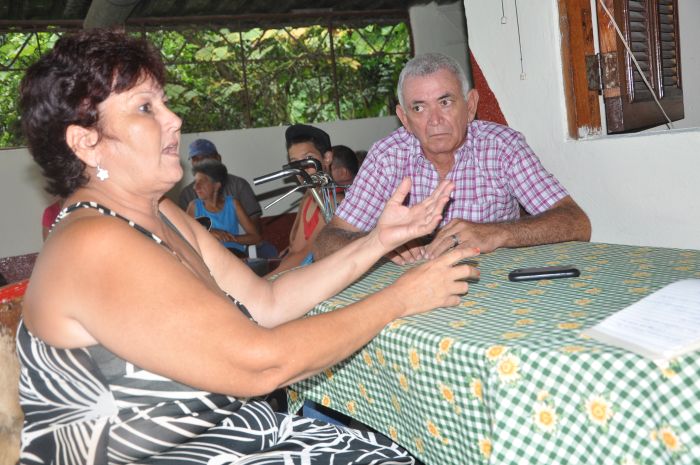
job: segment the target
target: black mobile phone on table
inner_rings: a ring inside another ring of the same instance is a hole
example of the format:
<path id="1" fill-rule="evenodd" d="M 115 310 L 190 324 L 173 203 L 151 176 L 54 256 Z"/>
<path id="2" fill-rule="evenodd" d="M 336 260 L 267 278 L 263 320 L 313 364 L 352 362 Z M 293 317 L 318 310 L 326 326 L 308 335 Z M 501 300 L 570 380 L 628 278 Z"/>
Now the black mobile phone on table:
<path id="1" fill-rule="evenodd" d="M 536 267 L 515 269 L 508 274 L 508 279 L 515 282 L 524 281 L 528 281 L 546 279 L 556 279 L 561 278 L 576 277 L 580 276 L 580 272 L 574 265 L 567 265 L 563 266 Z"/>

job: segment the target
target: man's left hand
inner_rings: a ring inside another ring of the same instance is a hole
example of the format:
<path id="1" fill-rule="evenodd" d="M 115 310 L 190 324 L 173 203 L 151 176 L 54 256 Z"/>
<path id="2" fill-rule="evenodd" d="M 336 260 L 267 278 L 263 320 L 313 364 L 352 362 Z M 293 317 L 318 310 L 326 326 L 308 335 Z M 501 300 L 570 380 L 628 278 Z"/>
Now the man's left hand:
<path id="1" fill-rule="evenodd" d="M 484 224 L 474 223 L 459 219 L 453 219 L 437 233 L 433 241 L 425 247 L 427 258 L 434 258 L 441 255 L 452 248 L 478 248 L 481 253 L 488 253 L 502 246 L 504 242 L 503 235 L 503 229 L 498 227 L 498 224 Z"/>

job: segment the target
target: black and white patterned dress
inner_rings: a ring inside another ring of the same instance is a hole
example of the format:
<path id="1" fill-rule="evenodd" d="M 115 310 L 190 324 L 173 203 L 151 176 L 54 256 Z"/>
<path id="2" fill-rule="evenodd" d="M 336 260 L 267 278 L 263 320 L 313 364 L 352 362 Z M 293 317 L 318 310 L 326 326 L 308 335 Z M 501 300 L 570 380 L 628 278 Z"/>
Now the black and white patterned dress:
<path id="1" fill-rule="evenodd" d="M 52 347 L 36 337 L 20 322 L 17 337 L 17 348 L 21 366 L 20 399 L 25 416 L 21 440 L 21 463 L 66 465 L 139 463 L 146 464 L 281 464 L 411 464 L 415 461 L 401 448 L 382 436 L 338 427 L 307 418 L 275 412 L 264 401 L 237 399 L 229 396 L 197 390 L 140 368 L 120 358 L 101 345 L 72 349 Z M 95 204 L 87 204 L 89 208 L 98 208 L 102 213 L 120 217 Z M 62 217 L 86 203 L 64 209 Z M 153 235 L 142 228 L 134 226 L 139 231 Z"/>

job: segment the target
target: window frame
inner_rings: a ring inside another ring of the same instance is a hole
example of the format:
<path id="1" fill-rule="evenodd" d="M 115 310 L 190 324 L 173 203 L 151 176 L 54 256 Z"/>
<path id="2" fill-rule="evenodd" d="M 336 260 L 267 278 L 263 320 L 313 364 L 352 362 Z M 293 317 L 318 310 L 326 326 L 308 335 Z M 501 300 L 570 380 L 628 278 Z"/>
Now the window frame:
<path id="1" fill-rule="evenodd" d="M 559 0 L 560 25 L 562 33 L 562 61 L 569 134 L 573 139 L 602 134 L 600 103 L 602 99 L 605 112 L 607 134 L 633 132 L 668 123 L 652 97 L 644 99 L 635 98 L 632 76 L 636 71 L 627 51 L 600 5 L 599 0 L 595 0 L 596 10 L 592 11 L 591 0 Z M 673 122 L 684 117 L 683 105 L 677 0 L 643 0 L 646 7 L 646 45 L 651 52 L 649 59 L 651 75 L 649 80 L 664 110 Z M 658 16 L 659 2 L 671 4 L 673 27 L 673 44 L 676 61 L 676 85 L 668 86 L 660 85 L 663 81 L 663 61 Z M 629 11 L 630 2 L 641 3 L 634 0 L 603 0 L 628 40 L 630 36 Z M 593 23 L 594 13 L 597 19 L 600 53 L 595 54 Z"/>

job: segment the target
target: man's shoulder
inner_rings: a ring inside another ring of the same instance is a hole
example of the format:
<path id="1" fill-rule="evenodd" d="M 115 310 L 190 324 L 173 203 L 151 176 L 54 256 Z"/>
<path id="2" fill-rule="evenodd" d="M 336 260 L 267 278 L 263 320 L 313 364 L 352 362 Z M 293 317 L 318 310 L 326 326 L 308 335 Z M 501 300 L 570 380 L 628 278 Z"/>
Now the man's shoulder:
<path id="1" fill-rule="evenodd" d="M 229 173 L 228 176 L 228 181 L 230 182 L 243 183 L 248 184 L 248 181 L 245 179 L 239 176 Z"/>
<path id="2" fill-rule="evenodd" d="M 383 138 L 374 143 L 373 149 L 383 151 L 400 148 L 407 148 L 413 146 L 418 140 L 402 126 L 401 126 Z"/>
<path id="3" fill-rule="evenodd" d="M 228 177 L 226 187 L 229 192 L 235 192 L 244 189 L 252 189 L 249 182 L 244 178 L 237 176 L 233 174 L 228 174 Z"/>
<path id="4" fill-rule="evenodd" d="M 521 137 L 521 133 L 518 131 L 508 126 L 488 121 L 480 120 L 473 120 L 469 126 L 469 134 L 476 140 L 512 140 L 510 139 Z"/>
<path id="5" fill-rule="evenodd" d="M 374 143 L 367 155 L 364 165 L 382 167 L 386 167 L 398 165 L 402 166 L 416 154 L 420 154 L 420 141 L 402 126 L 385 137 Z"/>

